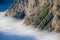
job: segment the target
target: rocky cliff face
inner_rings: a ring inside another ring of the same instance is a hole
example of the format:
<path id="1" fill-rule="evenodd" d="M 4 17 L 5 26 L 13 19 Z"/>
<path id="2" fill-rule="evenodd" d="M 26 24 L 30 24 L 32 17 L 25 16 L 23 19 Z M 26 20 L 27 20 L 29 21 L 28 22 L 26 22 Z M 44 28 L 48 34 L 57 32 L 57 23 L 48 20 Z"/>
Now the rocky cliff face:
<path id="1" fill-rule="evenodd" d="M 13 16 L 14 17 L 15 16 L 17 18 L 22 16 L 19 14 L 23 14 L 23 12 L 26 16 L 25 15 L 25 19 L 24 23 L 27 25 L 35 25 L 33 26 L 41 30 L 53 31 L 58 32 L 60 31 L 60 0 L 15 0 L 11 7 L 6 14 L 6 16 Z"/>

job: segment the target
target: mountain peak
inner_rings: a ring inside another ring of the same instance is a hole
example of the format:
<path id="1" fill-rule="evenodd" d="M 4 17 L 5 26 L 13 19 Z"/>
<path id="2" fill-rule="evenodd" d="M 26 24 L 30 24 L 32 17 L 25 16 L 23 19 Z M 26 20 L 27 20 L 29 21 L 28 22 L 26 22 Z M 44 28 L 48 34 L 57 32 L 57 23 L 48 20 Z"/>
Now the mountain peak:
<path id="1" fill-rule="evenodd" d="M 6 16 L 15 16 L 17 14 L 17 10 L 19 12 L 25 11 L 25 15 L 26 14 L 24 23 L 27 25 L 35 25 L 33 26 L 41 30 L 45 30 L 59 32 L 60 30 L 60 0 L 20 0 L 16 1 L 16 0 L 15 1 L 12 6 L 8 11 L 6 14 Z"/>

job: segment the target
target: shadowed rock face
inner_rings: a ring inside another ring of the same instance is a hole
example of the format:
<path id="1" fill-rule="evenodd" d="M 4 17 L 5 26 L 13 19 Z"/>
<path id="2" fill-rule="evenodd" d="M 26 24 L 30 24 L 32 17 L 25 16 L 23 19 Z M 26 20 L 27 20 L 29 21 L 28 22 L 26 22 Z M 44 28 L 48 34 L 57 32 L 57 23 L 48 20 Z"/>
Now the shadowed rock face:
<path id="1" fill-rule="evenodd" d="M 39 28 L 41 30 L 55 31 L 55 32 L 59 32 L 60 24 L 59 24 L 60 23 L 59 21 L 60 21 L 59 19 L 58 19 L 59 17 L 57 15 L 60 15 L 59 9 L 60 10 L 60 8 L 59 7 L 60 5 L 59 4 L 60 4 L 60 1 L 59 0 L 19 0 L 17 1 L 17 0 L 15 0 L 14 4 L 12 5 L 12 7 L 8 10 L 8 12 L 6 13 L 6 16 L 15 16 L 17 19 L 20 18 L 21 19 L 21 18 L 24 18 L 24 16 L 25 16 L 25 21 L 24 22 L 26 25 L 34 25 L 36 28 Z M 25 13 L 23 14 L 23 10 L 25 10 Z M 17 15 L 19 15 L 17 16 Z M 52 15 L 54 15 L 52 16 Z M 18 13 L 17 13 L 18 12 Z M 25 15 L 26 15 L 26 16 Z"/>
<path id="2" fill-rule="evenodd" d="M 21 11 L 23 12 L 16 12 L 15 16 L 13 17 L 19 19 L 24 19 L 25 15 L 26 15 L 25 11 Z"/>
<path id="3" fill-rule="evenodd" d="M 60 16 L 57 17 L 60 19 Z"/>

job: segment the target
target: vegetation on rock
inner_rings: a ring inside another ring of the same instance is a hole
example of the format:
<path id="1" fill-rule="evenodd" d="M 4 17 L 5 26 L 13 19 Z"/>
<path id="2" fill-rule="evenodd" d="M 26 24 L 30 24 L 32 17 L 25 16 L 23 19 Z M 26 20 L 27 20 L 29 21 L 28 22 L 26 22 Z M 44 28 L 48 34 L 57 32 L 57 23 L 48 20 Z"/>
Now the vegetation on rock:
<path id="1" fill-rule="evenodd" d="M 49 22 L 50 22 L 53 17 L 52 13 L 49 13 L 41 22 L 38 27 L 40 29 L 44 29 Z"/>

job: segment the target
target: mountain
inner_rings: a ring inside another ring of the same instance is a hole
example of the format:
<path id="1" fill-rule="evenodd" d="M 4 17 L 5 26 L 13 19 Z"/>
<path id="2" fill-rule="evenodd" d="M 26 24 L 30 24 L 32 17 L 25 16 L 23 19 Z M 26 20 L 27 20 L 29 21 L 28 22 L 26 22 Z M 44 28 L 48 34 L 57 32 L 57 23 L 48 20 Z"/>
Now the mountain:
<path id="1" fill-rule="evenodd" d="M 14 0 L 14 2 L 10 8 L 10 9 L 8 9 L 8 11 L 5 16 L 13 16 L 14 18 L 21 19 L 22 16 L 23 15 L 23 18 L 22 19 L 25 18 L 25 21 L 24 22 L 26 25 L 31 25 L 34 26 L 36 28 L 40 29 L 40 30 L 46 30 L 51 32 L 51 31 L 60 32 L 60 0 Z M 24 14 L 24 15 L 23 15 Z"/>

